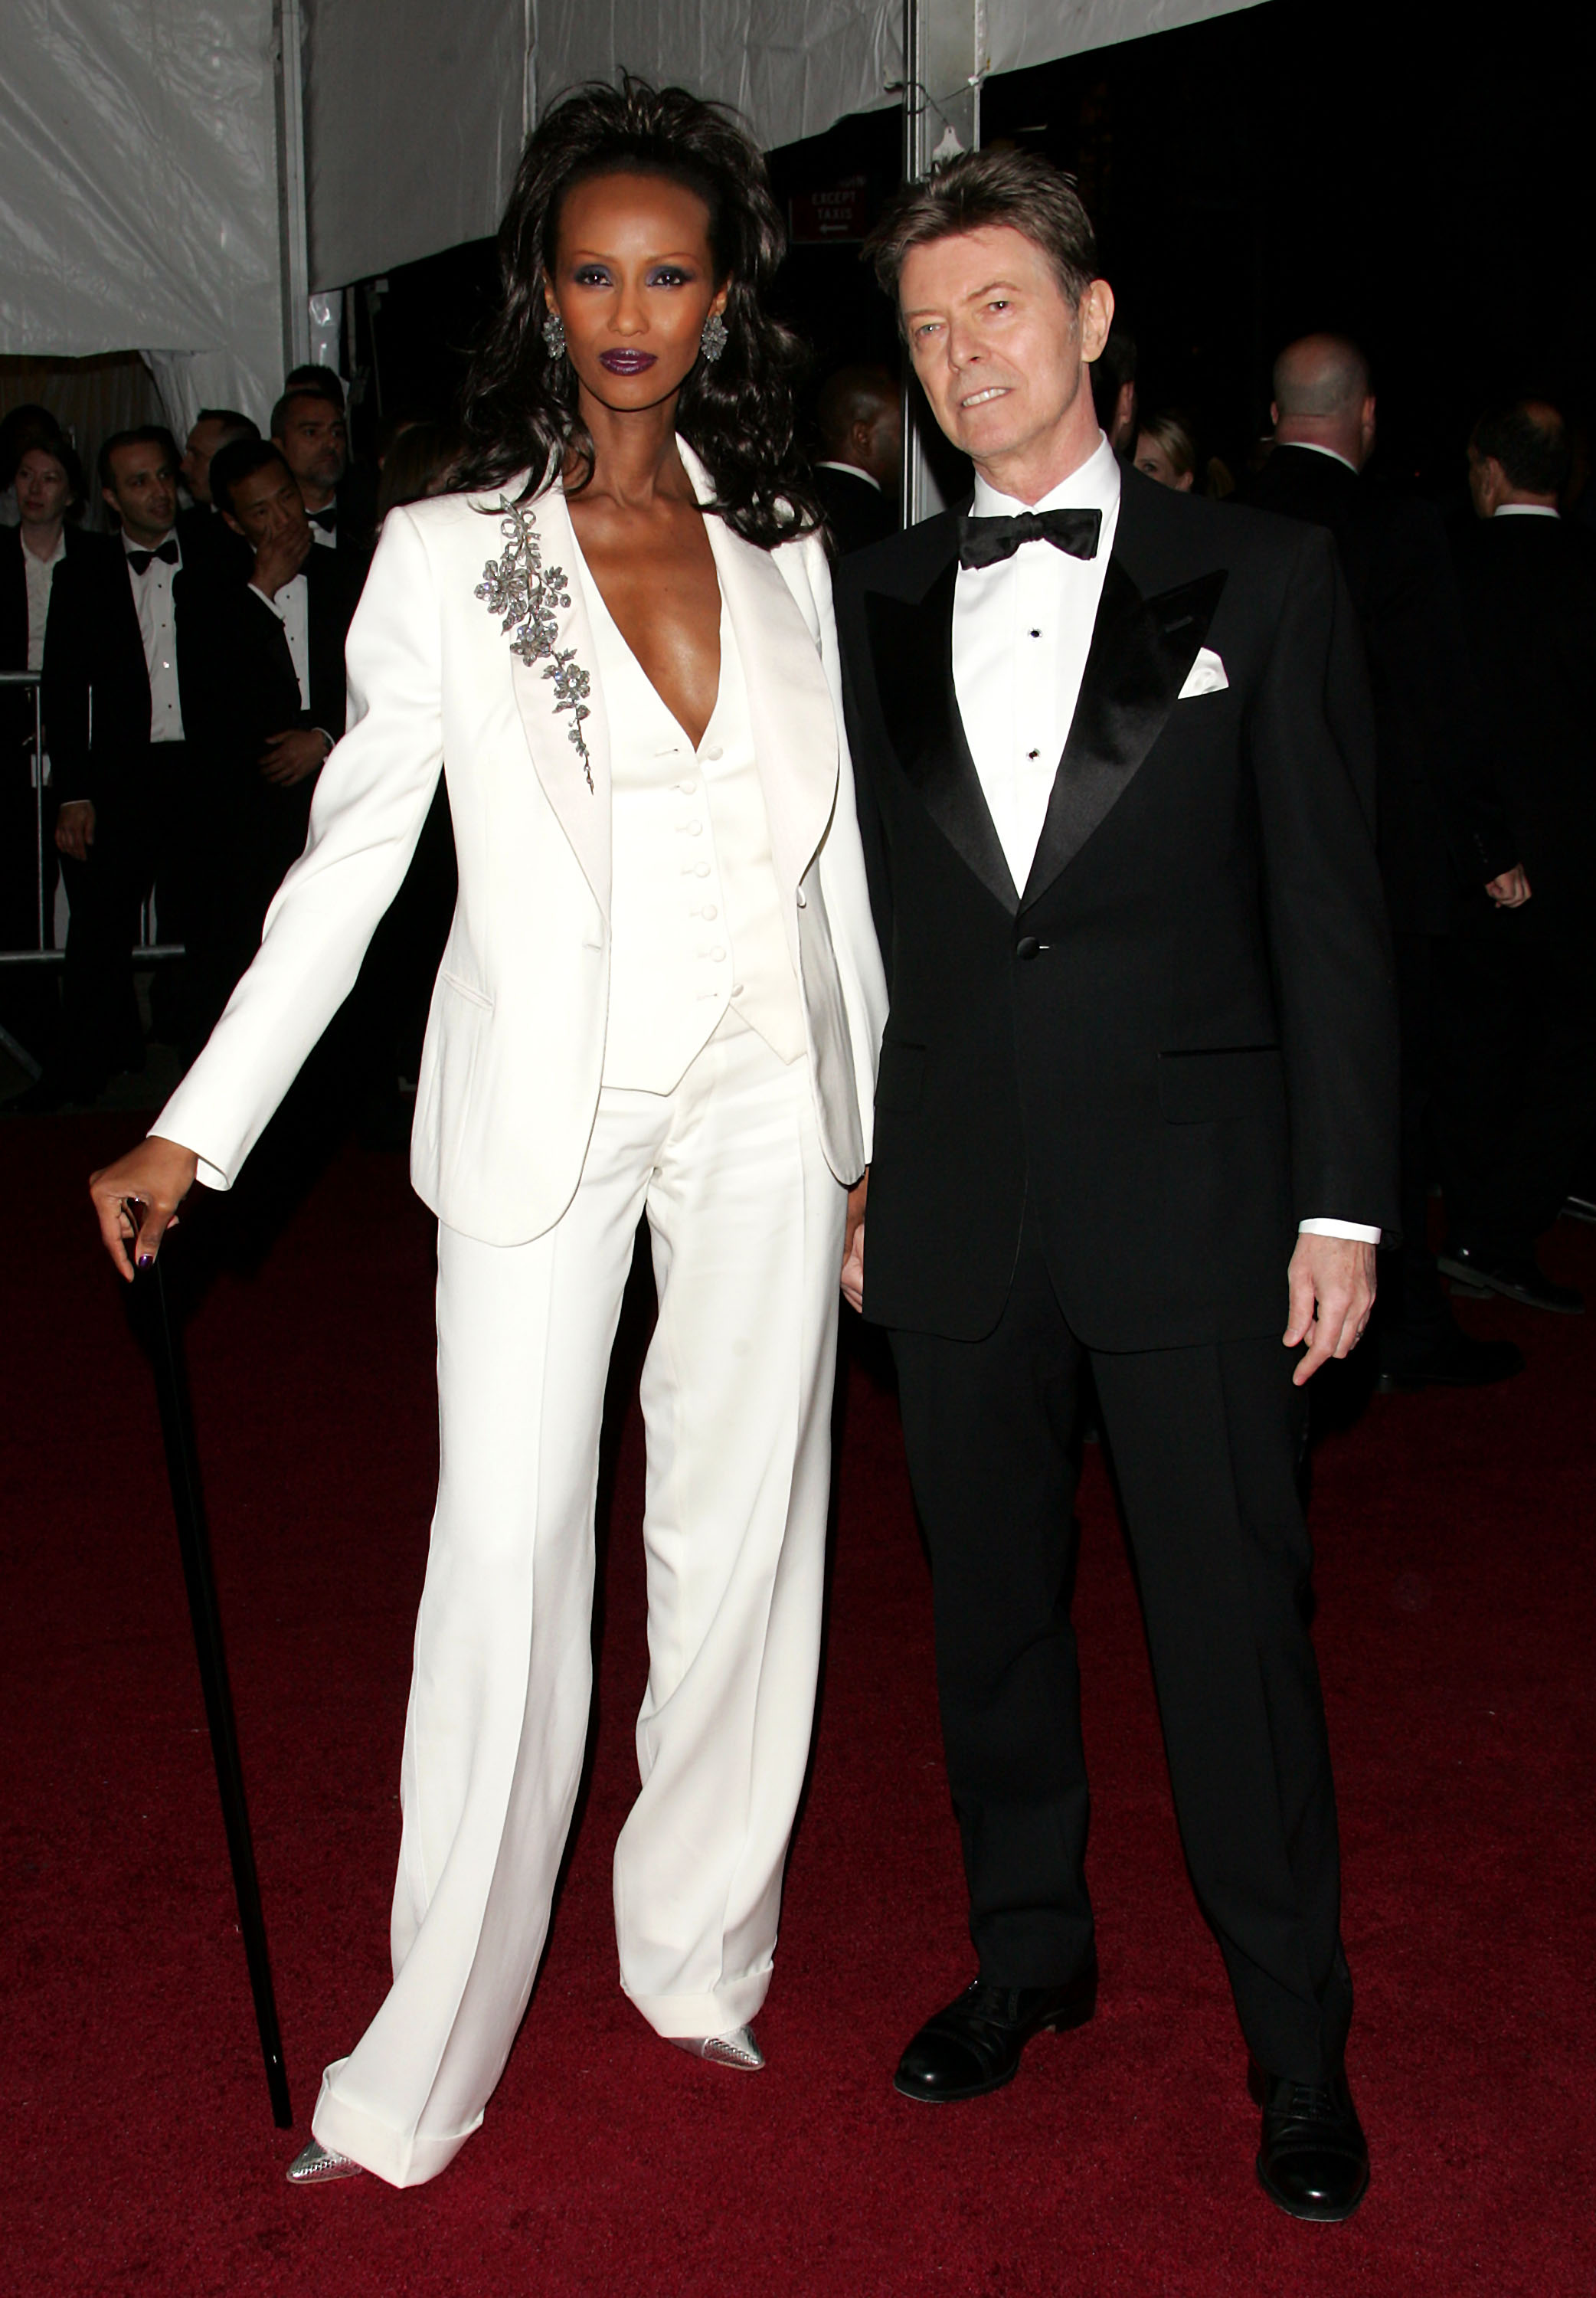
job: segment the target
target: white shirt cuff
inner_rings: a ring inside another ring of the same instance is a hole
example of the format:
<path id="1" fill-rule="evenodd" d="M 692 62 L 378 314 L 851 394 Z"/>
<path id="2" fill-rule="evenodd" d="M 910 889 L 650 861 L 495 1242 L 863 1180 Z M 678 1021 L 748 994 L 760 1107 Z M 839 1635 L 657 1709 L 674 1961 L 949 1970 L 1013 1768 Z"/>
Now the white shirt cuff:
<path id="1" fill-rule="evenodd" d="M 1302 1220 L 1299 1225 L 1299 1233 L 1334 1236 L 1368 1243 L 1378 1245 L 1382 1238 L 1382 1229 L 1328 1218 L 1317 1218 Z"/>
<path id="2" fill-rule="evenodd" d="M 257 583 L 252 583 L 248 587 L 252 593 L 264 603 L 278 620 L 285 624 L 285 612 L 275 596 L 267 592 Z"/>

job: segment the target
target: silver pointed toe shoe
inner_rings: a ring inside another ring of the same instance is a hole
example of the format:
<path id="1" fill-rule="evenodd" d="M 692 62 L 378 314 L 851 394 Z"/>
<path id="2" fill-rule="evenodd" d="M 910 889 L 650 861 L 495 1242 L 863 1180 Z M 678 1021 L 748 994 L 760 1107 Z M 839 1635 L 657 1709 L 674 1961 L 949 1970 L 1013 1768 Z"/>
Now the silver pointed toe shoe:
<path id="1" fill-rule="evenodd" d="M 751 2027 L 746 2024 L 723 2036 L 705 2038 L 669 2038 L 676 2047 L 705 2062 L 750 2072 L 763 2070 L 765 2062 Z"/>
<path id="2" fill-rule="evenodd" d="M 324 2147 L 312 2138 L 291 2163 L 285 2174 L 287 2182 L 295 2186 L 318 2185 L 364 2175 L 362 2166 L 349 2158 Z"/>

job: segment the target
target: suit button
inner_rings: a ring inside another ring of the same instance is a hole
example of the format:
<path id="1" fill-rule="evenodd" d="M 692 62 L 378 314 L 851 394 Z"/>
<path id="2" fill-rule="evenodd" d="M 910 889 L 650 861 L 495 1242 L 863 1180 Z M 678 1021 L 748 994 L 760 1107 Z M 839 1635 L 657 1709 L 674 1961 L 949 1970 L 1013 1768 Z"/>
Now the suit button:
<path id="1" fill-rule="evenodd" d="M 1015 957 L 1021 961 L 1031 961 L 1044 946 L 1035 936 L 1028 934 L 1020 937 L 1015 945 Z"/>

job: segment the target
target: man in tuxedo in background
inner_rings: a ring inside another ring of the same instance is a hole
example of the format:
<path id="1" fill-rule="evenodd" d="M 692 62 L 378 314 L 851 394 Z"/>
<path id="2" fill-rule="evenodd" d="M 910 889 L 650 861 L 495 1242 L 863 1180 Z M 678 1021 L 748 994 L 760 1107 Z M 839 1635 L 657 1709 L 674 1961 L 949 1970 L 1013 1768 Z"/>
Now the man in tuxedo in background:
<path id="1" fill-rule="evenodd" d="M 1529 399 L 1493 410 L 1476 426 L 1468 451 L 1471 493 L 1478 520 L 1459 560 L 1470 648 L 1485 705 L 1485 730 L 1523 866 L 1509 898 L 1494 885 L 1472 903 L 1451 949 L 1451 1025 L 1467 1071 L 1445 1129 L 1448 1241 L 1440 1266 L 1454 1277 L 1541 1309 L 1573 1314 L 1584 1306 L 1580 1293 L 1547 1277 L 1536 1259 L 1536 1242 L 1555 1219 L 1596 1135 L 1596 561 L 1588 539 L 1560 520 L 1558 501 L 1571 463 L 1567 425 L 1554 406 Z"/>
<path id="2" fill-rule="evenodd" d="M 25 1099 L 39 1108 L 95 1096 L 116 1068 L 142 1066 L 143 1043 L 131 971 L 143 902 L 154 892 L 159 932 L 166 943 L 185 941 L 192 925 L 196 790 L 185 715 L 179 642 L 183 564 L 194 549 L 194 527 L 178 512 L 178 452 L 170 433 L 159 426 L 115 433 L 101 447 L 98 468 L 103 499 L 120 531 L 103 548 L 70 554 L 57 570 L 51 594 L 44 657 L 44 701 L 57 810 L 54 833 L 70 902 L 60 1037 L 38 1084 Z M 170 976 L 160 980 L 158 1025 L 175 1037 L 182 1032 L 184 994 Z"/>
<path id="3" fill-rule="evenodd" d="M 1355 1344 L 1373 1303 L 1375 1242 L 1396 1220 L 1396 1030 L 1388 940 L 1374 849 L 1370 714 L 1356 629 L 1327 536 L 1172 492 L 1121 467 L 1099 426 L 1087 376 L 1112 317 L 1088 221 L 1068 178 L 1030 154 L 990 152 L 963 159 L 891 202 L 872 247 L 934 413 L 977 469 L 975 502 L 843 563 L 837 605 L 862 824 L 890 989 L 866 1220 L 861 1184 L 844 1286 L 892 1336 L 911 1475 L 931 1556 L 939 1690 L 950 1786 L 962 1834 L 980 1975 L 905 2051 L 897 2087 L 924 2103 L 972 2098 L 1011 2079 L 1031 2037 L 1088 2019 L 1096 1987 L 1075 1643 L 1069 1618 L 1078 1384 L 1089 1361 L 1134 1550 L 1182 1838 L 1198 1895 L 1223 1952 L 1264 2105 L 1257 2170 L 1272 2199 L 1301 2218 L 1344 2219 L 1365 2191 L 1369 2157 L 1344 2071 L 1352 1987 L 1339 1938 L 1336 1828 L 1325 1722 L 1303 1607 L 1311 1559 L 1297 1490 L 1304 1381 Z"/>
<path id="4" fill-rule="evenodd" d="M 1441 1013 L 1448 943 L 1464 889 L 1508 904 L 1517 897 L 1518 839 L 1496 791 L 1464 629 L 1462 604 L 1442 519 L 1431 505 L 1361 475 L 1375 446 L 1377 409 L 1367 359 L 1351 341 L 1317 333 L 1286 345 L 1274 366 L 1273 450 L 1260 471 L 1244 483 L 1236 500 L 1326 527 L 1335 537 L 1364 640 L 1375 712 L 1378 856 L 1393 942 L 1402 1031 L 1402 1237 L 1385 1273 L 1372 1339 L 1382 1379 L 1401 1386 L 1487 1385 L 1523 1370 L 1523 1355 L 1511 1342 L 1470 1337 L 1453 1317 L 1426 1236 L 1435 1112 L 1455 1094 L 1456 1050 Z"/>
<path id="5" fill-rule="evenodd" d="M 194 507 L 209 512 L 214 510 L 208 476 L 211 461 L 220 448 L 240 439 L 259 439 L 259 427 L 249 417 L 236 409 L 201 408 L 189 431 L 179 472 Z"/>
<path id="6" fill-rule="evenodd" d="M 371 523 L 352 499 L 346 419 L 343 408 L 318 388 L 294 387 L 286 391 L 273 409 L 270 420 L 270 439 L 301 489 L 315 543 L 330 550 L 342 549 L 368 564 L 372 544 Z"/>
<path id="7" fill-rule="evenodd" d="M 850 366 L 835 371 L 822 386 L 817 403 L 817 426 L 822 451 L 813 467 L 814 484 L 824 508 L 836 556 L 840 558 L 894 533 L 898 526 L 897 495 L 902 452 L 902 407 L 900 388 L 883 366 Z"/>
<path id="8" fill-rule="evenodd" d="M 192 727 L 214 796 L 213 836 L 208 847 L 201 1018 L 208 1029 L 259 946 L 266 911 L 287 868 L 303 849 L 315 780 L 345 723 L 344 640 L 362 584 L 366 562 L 350 551 L 317 550 L 301 491 L 280 451 L 270 442 L 243 440 L 219 451 L 210 467 L 216 507 L 249 554 L 247 575 L 186 602 L 186 650 Z"/>

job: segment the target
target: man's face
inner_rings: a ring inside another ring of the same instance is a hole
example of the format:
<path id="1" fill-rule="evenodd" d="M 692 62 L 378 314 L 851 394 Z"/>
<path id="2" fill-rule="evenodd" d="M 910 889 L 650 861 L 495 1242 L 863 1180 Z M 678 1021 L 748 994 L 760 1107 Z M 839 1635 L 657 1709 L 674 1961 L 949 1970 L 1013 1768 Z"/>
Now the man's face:
<path id="1" fill-rule="evenodd" d="M 347 432 L 344 417 L 331 401 L 311 393 L 295 394 L 289 401 L 276 442 L 282 450 L 291 471 L 315 500 L 318 508 L 342 480 L 347 465 Z"/>
<path id="2" fill-rule="evenodd" d="M 47 449 L 33 448 L 21 458 L 15 475 L 15 487 L 20 517 L 23 525 L 47 525 L 63 517 L 71 499 L 71 484 L 63 467 Z"/>
<path id="3" fill-rule="evenodd" d="M 171 530 L 178 511 L 177 467 L 172 457 L 161 446 L 140 442 L 114 449 L 110 459 L 109 483 L 103 492 L 106 504 L 117 512 L 125 533 L 136 542 L 149 546 L 159 541 Z"/>
<path id="4" fill-rule="evenodd" d="M 281 460 L 274 460 L 233 485 L 227 523 L 245 538 L 257 553 L 268 543 L 296 533 L 308 532 L 309 524 L 302 495 L 293 474 Z"/>
<path id="5" fill-rule="evenodd" d="M 912 249 L 903 265 L 899 285 L 901 312 L 914 368 L 939 423 L 950 440 L 980 465 L 1011 462 L 1045 451 L 1051 436 L 1079 417 L 1081 395 L 1091 401 L 1085 366 L 1101 351 L 1113 309 L 1105 282 L 1094 281 L 1078 310 L 1071 305 L 1046 254 L 1010 226 L 995 225 Z"/>
<path id="6" fill-rule="evenodd" d="M 210 463 L 223 438 L 226 426 L 213 418 L 205 418 L 196 423 L 190 431 L 180 468 L 182 477 L 195 504 L 209 506 L 211 500 L 209 482 Z"/>

